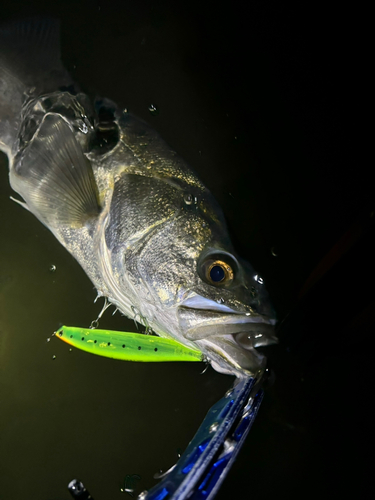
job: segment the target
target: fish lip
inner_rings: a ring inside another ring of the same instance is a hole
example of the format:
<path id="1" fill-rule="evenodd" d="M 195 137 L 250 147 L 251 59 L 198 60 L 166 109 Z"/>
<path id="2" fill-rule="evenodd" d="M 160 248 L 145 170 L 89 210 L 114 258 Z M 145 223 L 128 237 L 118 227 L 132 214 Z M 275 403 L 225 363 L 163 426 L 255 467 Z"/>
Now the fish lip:
<path id="1" fill-rule="evenodd" d="M 226 336 L 217 336 L 197 341 L 196 344 L 202 352 L 206 355 L 214 369 L 219 372 L 240 377 L 244 375 L 256 377 L 265 370 L 267 359 L 265 355 L 253 347 L 246 349 L 240 345 L 239 346 L 232 335 Z"/>
<path id="2" fill-rule="evenodd" d="M 179 322 L 184 334 L 185 338 L 192 341 L 201 340 L 212 336 L 229 335 L 236 335 L 246 332 L 253 333 L 257 331 L 263 336 L 276 339 L 274 332 L 274 328 L 276 323 L 276 319 L 265 316 L 255 313 L 243 313 L 232 310 L 231 312 L 199 308 L 192 308 L 184 306 L 179 306 L 178 311 Z"/>
<path id="3" fill-rule="evenodd" d="M 184 306 L 180 306 L 178 312 L 180 326 L 184 332 L 184 337 L 191 342 L 194 342 L 210 361 L 213 367 L 219 372 L 238 376 L 249 375 L 253 376 L 265 369 L 266 363 L 266 357 L 255 348 L 278 343 L 275 333 L 276 319 L 258 314 L 248 314 L 235 311 L 231 312 L 196 308 L 191 308 Z"/>
<path id="4" fill-rule="evenodd" d="M 244 340 L 245 335 L 253 339 L 254 347 L 277 342 L 277 339 L 275 335 L 275 327 L 273 323 L 262 321 L 243 322 L 245 323 L 236 322 L 219 325 L 208 324 L 188 330 L 184 336 L 189 340 L 202 340 L 211 336 L 218 337 L 226 335 L 231 335 L 236 339 L 238 338 Z M 210 336 L 209 332 L 210 330 L 214 332 Z M 265 339 L 270 339 L 266 343 Z"/>

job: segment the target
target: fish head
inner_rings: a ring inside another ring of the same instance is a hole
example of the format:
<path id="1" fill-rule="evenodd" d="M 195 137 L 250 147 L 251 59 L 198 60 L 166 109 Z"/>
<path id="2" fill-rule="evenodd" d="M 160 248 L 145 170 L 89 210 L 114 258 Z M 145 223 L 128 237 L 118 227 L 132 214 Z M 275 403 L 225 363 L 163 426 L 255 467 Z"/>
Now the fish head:
<path id="1" fill-rule="evenodd" d="M 267 358 L 256 348 L 273 344 L 277 342 L 274 330 L 276 316 L 264 285 L 264 281 L 255 271 L 250 264 L 236 255 L 234 251 L 210 243 L 201 253 L 197 260 L 196 273 L 199 277 L 199 282 L 189 289 L 178 308 L 179 323 L 186 339 L 194 341 L 201 351 L 205 353 L 216 370 L 222 373 L 235 374 L 242 373 L 254 375 L 264 370 Z"/>
<path id="2" fill-rule="evenodd" d="M 116 285 L 118 299 L 115 303 L 129 316 L 128 309 L 121 307 L 127 297 L 138 314 L 158 335 L 170 337 L 190 347 L 200 349 L 216 370 L 223 373 L 254 375 L 264 368 L 266 360 L 256 348 L 277 342 L 274 332 L 276 318 L 263 282 L 250 264 L 238 257 L 231 242 L 222 210 L 214 197 L 185 162 L 144 122 L 137 120 L 129 113 L 123 113 L 119 121 L 120 139 L 117 156 L 112 155 L 112 163 L 118 165 L 105 232 L 108 259 L 100 259 L 109 263 L 106 282 L 112 291 Z M 131 147 L 128 161 L 124 162 Z"/>
<path id="3" fill-rule="evenodd" d="M 173 216 L 166 218 L 153 228 L 148 237 L 139 248 L 127 253 L 125 268 L 133 274 L 133 283 L 142 288 L 140 307 L 152 328 L 161 335 L 166 334 L 187 345 L 201 350 L 216 370 L 222 373 L 254 375 L 264 369 L 266 360 L 256 348 L 277 342 L 274 332 L 276 318 L 262 279 L 254 270 L 250 264 L 237 256 L 232 246 L 221 209 L 207 189 L 193 190 L 185 192 L 178 189 L 168 199 L 168 203 L 176 207 Z"/>

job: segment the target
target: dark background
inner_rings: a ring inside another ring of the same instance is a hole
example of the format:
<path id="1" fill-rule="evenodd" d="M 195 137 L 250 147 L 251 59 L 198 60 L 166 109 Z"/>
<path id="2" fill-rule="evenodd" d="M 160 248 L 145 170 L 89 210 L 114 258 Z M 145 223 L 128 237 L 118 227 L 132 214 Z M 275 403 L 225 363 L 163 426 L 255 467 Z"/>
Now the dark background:
<path id="1" fill-rule="evenodd" d="M 339 497 L 342 493 L 360 496 L 370 470 L 369 454 L 372 364 L 373 352 L 370 341 L 374 332 L 373 159 L 367 154 L 368 73 L 366 12 L 316 2 L 301 6 L 264 2 L 216 4 L 201 3 L 135 2 L 40 1 L 2 3 L 0 21 L 41 14 L 58 17 L 62 23 L 62 60 L 85 92 L 106 96 L 152 124 L 165 140 L 194 168 L 222 206 L 238 253 L 251 262 L 264 279 L 280 319 L 279 331 L 280 345 L 269 349 L 269 364 L 275 375 L 250 435 L 217 498 L 221 500 L 231 498 L 267 499 L 282 495 L 290 499 Z M 60 323 L 88 326 L 102 308 L 93 302 L 96 293 L 80 267 L 35 218 L 10 201 L 5 155 L 0 156 L 0 499 L 68 500 L 67 483 L 77 476 L 85 482 L 95 500 L 114 500 L 127 495 L 119 491 L 127 474 L 141 475 L 135 493 L 153 486 L 152 474 L 171 465 L 190 440 L 210 406 L 221 397 L 233 380 L 210 369 L 200 376 L 201 366 L 182 364 L 139 365 L 92 357 L 49 338 Z M 133 322 L 107 312 L 100 326 L 133 331 Z M 147 111 L 151 103 L 159 108 L 156 116 Z M 311 273 L 316 285 L 303 288 Z M 326 272 L 313 271 L 321 261 Z"/>

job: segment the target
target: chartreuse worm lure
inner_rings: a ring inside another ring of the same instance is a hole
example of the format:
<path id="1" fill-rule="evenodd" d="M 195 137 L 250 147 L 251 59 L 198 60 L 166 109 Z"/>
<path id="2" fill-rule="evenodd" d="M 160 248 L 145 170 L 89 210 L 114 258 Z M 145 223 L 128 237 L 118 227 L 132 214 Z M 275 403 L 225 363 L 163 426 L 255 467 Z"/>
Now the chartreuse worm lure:
<path id="1" fill-rule="evenodd" d="M 135 333 L 74 327 L 67 326 L 63 326 L 55 333 L 56 337 L 77 348 L 98 355 L 121 360 L 144 362 L 185 361 L 203 361 L 204 357 L 201 351 L 189 348 L 172 339 L 168 339 L 155 336 Z"/>

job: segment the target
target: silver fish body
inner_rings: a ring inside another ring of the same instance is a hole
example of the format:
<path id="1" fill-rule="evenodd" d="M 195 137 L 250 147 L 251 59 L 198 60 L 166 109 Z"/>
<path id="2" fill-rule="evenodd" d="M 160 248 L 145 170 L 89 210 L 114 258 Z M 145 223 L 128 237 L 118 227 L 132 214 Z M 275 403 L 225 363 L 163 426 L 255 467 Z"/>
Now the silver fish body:
<path id="1" fill-rule="evenodd" d="M 173 338 L 188 346 L 200 349 L 217 371 L 238 376 L 255 374 L 264 368 L 265 359 L 255 348 L 277 342 L 274 334 L 275 316 L 262 281 L 251 266 L 237 256 L 232 246 L 222 212 L 212 195 L 191 169 L 158 135 L 151 127 L 106 99 L 97 99 L 93 104 L 74 84 L 60 62 L 57 22 L 35 20 L 9 26 L 0 31 L 0 148 L 8 155 L 10 185 L 23 199 L 22 204 L 44 224 L 79 262 L 98 291 L 126 315 L 148 326 L 160 336 Z"/>

